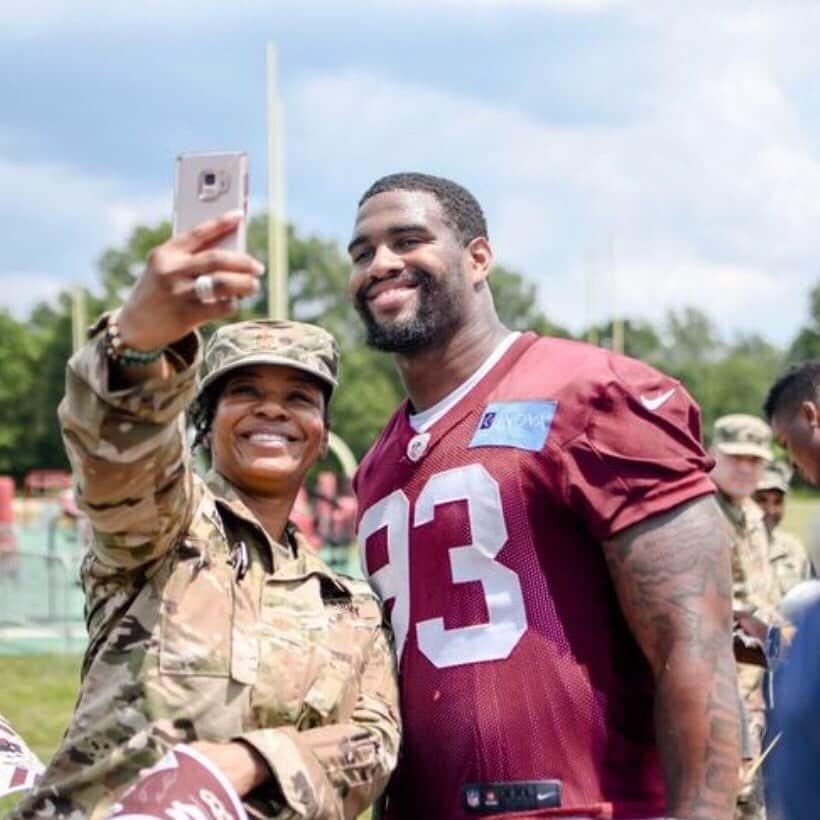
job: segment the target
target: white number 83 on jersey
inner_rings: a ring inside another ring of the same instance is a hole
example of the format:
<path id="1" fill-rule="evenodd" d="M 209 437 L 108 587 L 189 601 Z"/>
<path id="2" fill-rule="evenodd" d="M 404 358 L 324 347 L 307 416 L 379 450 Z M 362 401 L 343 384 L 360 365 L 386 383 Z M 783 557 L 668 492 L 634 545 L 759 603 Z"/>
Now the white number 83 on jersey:
<path id="1" fill-rule="evenodd" d="M 394 599 L 391 621 L 396 643 L 397 656 L 401 659 L 410 623 L 410 588 L 409 557 L 410 529 L 433 522 L 438 505 L 459 501 L 466 501 L 473 542 L 448 550 L 453 583 L 481 582 L 489 618 L 486 624 L 447 629 L 441 616 L 416 623 L 417 640 L 420 651 L 437 667 L 442 668 L 465 664 L 498 660 L 508 657 L 526 631 L 527 622 L 520 582 L 517 573 L 495 560 L 508 538 L 498 484 L 482 465 L 474 464 L 434 474 L 427 482 L 418 497 L 413 511 L 407 497 L 401 489 L 395 491 L 367 509 L 361 519 L 357 536 L 364 556 L 368 537 L 386 529 L 388 562 L 370 576 L 370 580 L 383 600 Z"/>

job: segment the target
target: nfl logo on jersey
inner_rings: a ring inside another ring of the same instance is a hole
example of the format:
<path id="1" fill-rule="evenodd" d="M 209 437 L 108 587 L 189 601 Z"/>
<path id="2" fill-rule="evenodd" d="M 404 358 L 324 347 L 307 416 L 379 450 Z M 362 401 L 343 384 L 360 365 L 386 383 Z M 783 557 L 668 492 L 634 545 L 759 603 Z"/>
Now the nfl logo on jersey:
<path id="1" fill-rule="evenodd" d="M 412 462 L 416 462 L 422 457 L 426 450 L 431 436 L 429 433 L 420 433 L 409 440 L 407 447 L 407 456 Z"/>

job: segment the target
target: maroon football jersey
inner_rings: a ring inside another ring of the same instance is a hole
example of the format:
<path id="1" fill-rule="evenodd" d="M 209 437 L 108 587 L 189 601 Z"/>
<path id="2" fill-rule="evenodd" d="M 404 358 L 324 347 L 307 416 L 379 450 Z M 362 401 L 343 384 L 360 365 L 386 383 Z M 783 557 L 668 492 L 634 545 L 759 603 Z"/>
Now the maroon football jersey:
<path id="1" fill-rule="evenodd" d="M 580 343 L 541 338 L 529 333 L 522 335 L 482 380 L 425 433 L 417 434 L 409 424 L 407 403 L 400 407 L 362 463 L 355 482 L 359 505 L 359 538 L 369 578 L 388 606 L 399 656 L 404 730 L 401 760 L 388 792 L 388 817 L 445 820 L 469 817 L 462 803 L 465 784 L 554 779 L 562 781 L 564 807 L 603 805 L 617 817 L 658 817 L 664 815 L 664 787 L 653 728 L 652 672 L 623 619 L 602 553 L 601 541 L 649 516 L 715 490 L 707 474 L 713 463 L 700 444 L 700 411 L 680 384 L 642 363 Z"/>

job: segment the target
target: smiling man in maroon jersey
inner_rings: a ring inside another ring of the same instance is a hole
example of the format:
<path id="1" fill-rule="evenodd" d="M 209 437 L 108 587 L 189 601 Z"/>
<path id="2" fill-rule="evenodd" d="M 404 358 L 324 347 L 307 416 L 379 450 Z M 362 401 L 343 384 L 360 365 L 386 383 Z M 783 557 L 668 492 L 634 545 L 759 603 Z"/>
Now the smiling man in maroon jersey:
<path id="1" fill-rule="evenodd" d="M 388 818 L 440 820 L 524 811 L 530 816 L 730 818 L 733 814 L 739 757 L 738 709 L 731 643 L 731 586 L 728 546 L 708 475 L 712 462 L 700 445 L 700 412 L 680 384 L 639 362 L 587 345 L 508 331 L 495 312 L 487 280 L 493 259 L 482 209 L 468 191 L 447 180 L 420 174 L 395 174 L 377 181 L 361 199 L 349 248 L 353 264 L 349 288 L 373 346 L 393 353 L 408 395 L 362 463 L 355 484 L 359 505 L 359 538 L 369 578 L 389 606 L 400 666 L 405 733 L 400 768 L 390 787 L 386 809 Z"/>

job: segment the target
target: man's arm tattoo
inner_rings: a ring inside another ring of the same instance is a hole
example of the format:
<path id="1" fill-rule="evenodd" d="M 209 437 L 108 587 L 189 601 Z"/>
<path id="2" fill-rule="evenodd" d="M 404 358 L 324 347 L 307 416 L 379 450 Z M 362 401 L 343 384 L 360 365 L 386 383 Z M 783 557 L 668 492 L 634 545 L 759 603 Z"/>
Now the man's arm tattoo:
<path id="1" fill-rule="evenodd" d="M 723 517 L 713 498 L 696 499 L 638 524 L 605 542 L 605 554 L 624 615 L 653 670 L 656 686 L 655 719 L 657 739 L 666 780 L 667 814 L 681 817 L 719 820 L 733 817 L 739 766 L 739 710 L 736 671 L 732 651 L 731 578 L 728 541 Z"/>

